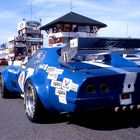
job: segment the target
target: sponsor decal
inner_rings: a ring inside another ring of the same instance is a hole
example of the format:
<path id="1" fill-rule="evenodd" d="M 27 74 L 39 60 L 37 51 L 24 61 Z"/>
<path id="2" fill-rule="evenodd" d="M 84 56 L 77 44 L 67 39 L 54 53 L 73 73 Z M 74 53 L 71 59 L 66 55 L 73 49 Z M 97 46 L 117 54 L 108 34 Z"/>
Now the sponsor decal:
<path id="1" fill-rule="evenodd" d="M 65 90 L 56 88 L 55 93 L 55 95 L 66 97 L 66 91 Z"/>
<path id="2" fill-rule="evenodd" d="M 59 96 L 59 98 L 58 98 L 60 103 L 67 104 L 66 98 L 62 97 L 64 96 Z"/>
<path id="3" fill-rule="evenodd" d="M 8 72 L 15 74 L 18 74 L 20 72 L 13 69 L 9 69 Z"/>
<path id="4" fill-rule="evenodd" d="M 28 21 L 26 24 L 31 27 L 36 27 L 40 26 L 40 23 L 36 21 Z"/>
<path id="5" fill-rule="evenodd" d="M 25 21 L 23 21 L 19 23 L 18 26 L 18 30 L 20 30 L 24 28 L 25 28 Z"/>
<path id="6" fill-rule="evenodd" d="M 58 74 L 53 73 L 49 73 L 47 77 L 47 79 L 56 80 L 57 80 Z"/>
<path id="7" fill-rule="evenodd" d="M 24 25 L 22 22 L 19 26 L 21 30 L 24 26 Z"/>
<path id="8" fill-rule="evenodd" d="M 56 88 L 55 94 L 58 95 L 59 102 L 65 104 L 67 104 L 66 97 L 66 91 L 62 89 L 58 89 Z"/>
<path id="9" fill-rule="evenodd" d="M 25 73 L 23 70 L 19 76 L 18 81 L 18 83 L 23 93 L 24 89 L 24 85 Z"/>
<path id="10" fill-rule="evenodd" d="M 46 72 L 51 73 L 53 73 L 54 72 L 56 68 L 54 67 L 48 66 L 47 70 L 46 71 Z"/>
<path id="11" fill-rule="evenodd" d="M 49 73 L 62 74 L 64 70 L 63 69 L 59 69 L 55 67 L 48 66 L 47 64 L 43 64 L 43 67 L 42 65 L 39 67 L 45 70 L 47 70 L 45 71 Z"/>
<path id="12" fill-rule="evenodd" d="M 46 63 L 43 68 L 46 72 L 48 65 Z"/>
<path id="13" fill-rule="evenodd" d="M 67 91 L 72 90 L 76 92 L 77 92 L 79 85 L 72 82 L 72 80 L 67 78 L 64 78 L 63 81 L 64 82 L 52 80 L 51 82 L 51 86 L 54 87 L 55 87 L 55 95 L 57 95 L 59 99 L 59 102 L 64 104 L 68 104 L 67 103 L 66 97 Z"/>
<path id="14" fill-rule="evenodd" d="M 54 73 L 58 74 L 62 74 L 64 70 L 62 69 L 57 69 L 57 67 L 54 71 Z"/>
<path id="15" fill-rule="evenodd" d="M 72 80 L 67 78 L 64 78 L 63 81 L 62 85 L 62 89 L 67 90 L 65 91 L 69 91 L 71 88 Z"/>
<path id="16" fill-rule="evenodd" d="M 72 90 L 76 92 L 77 92 L 79 85 L 74 83 L 71 83 L 71 90 Z"/>
<path id="17" fill-rule="evenodd" d="M 45 64 L 41 64 L 40 66 L 39 64 L 39 68 L 42 69 L 43 69 L 44 65 Z"/>
<path id="18" fill-rule="evenodd" d="M 70 41 L 70 47 L 73 48 L 78 47 L 78 39 L 76 38 L 71 40 Z"/>
<path id="19" fill-rule="evenodd" d="M 62 83 L 63 82 L 59 81 L 52 80 L 51 82 L 51 86 L 57 88 L 61 89 L 60 88 L 62 87 Z"/>
<path id="20" fill-rule="evenodd" d="M 42 64 L 38 67 L 41 69 L 45 70 L 46 72 L 48 65 L 49 64 Z"/>

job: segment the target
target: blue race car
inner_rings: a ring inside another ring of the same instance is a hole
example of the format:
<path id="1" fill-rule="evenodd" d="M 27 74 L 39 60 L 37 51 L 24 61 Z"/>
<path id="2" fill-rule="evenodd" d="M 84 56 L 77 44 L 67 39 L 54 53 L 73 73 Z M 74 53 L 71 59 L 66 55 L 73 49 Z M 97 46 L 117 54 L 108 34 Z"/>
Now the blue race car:
<path id="1" fill-rule="evenodd" d="M 24 67 L 13 66 L 9 66 L 1 72 L 0 81 L 1 97 L 6 98 L 15 94 L 24 94 L 24 101 L 26 114 L 29 120 L 33 122 L 37 122 L 43 112 L 42 107 L 48 112 L 73 112 L 86 110 L 103 109 L 119 109 L 117 108 L 126 109 L 132 109 L 140 106 L 140 67 L 131 61 L 123 58 L 122 53 L 133 53 L 138 51 L 132 51 L 139 47 L 140 40 L 130 39 L 126 39 L 122 40 L 120 39 L 96 38 L 94 39 L 79 39 L 78 41 L 75 39 L 71 40 L 69 44 L 63 47 L 53 48 L 45 48 L 38 50 L 35 54 Z"/>

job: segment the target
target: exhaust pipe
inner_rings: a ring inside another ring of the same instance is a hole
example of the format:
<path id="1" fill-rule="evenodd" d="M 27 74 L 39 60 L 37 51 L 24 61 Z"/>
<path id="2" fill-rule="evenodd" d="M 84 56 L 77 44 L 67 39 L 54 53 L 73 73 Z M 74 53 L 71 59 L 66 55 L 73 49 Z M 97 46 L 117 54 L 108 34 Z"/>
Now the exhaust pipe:
<path id="1" fill-rule="evenodd" d="M 128 109 L 127 106 L 122 106 L 122 111 L 126 111 Z"/>
<path id="2" fill-rule="evenodd" d="M 140 104 L 138 104 L 137 107 L 138 110 L 140 110 Z"/>
<path id="3" fill-rule="evenodd" d="M 140 110 L 140 104 L 136 105 L 133 105 L 127 106 L 115 107 L 114 110 L 115 112 L 126 111 L 130 110 L 131 111 L 136 110 L 134 109 Z"/>
<path id="4" fill-rule="evenodd" d="M 135 106 L 134 105 L 130 105 L 130 109 L 131 111 L 135 109 Z"/>
<path id="5" fill-rule="evenodd" d="M 114 111 L 117 112 L 121 111 L 120 110 L 120 107 L 115 107 Z"/>

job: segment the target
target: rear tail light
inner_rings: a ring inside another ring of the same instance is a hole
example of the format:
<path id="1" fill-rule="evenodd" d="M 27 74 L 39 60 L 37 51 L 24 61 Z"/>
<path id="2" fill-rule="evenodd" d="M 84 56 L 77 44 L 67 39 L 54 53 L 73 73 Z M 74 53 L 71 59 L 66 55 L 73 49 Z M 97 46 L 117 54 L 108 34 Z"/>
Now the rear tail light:
<path id="1" fill-rule="evenodd" d="M 103 92 L 108 92 L 109 90 L 109 88 L 107 84 L 101 84 L 100 87 L 100 91 Z"/>
<path id="2" fill-rule="evenodd" d="M 123 94 L 125 93 L 121 94 L 121 99 L 129 99 L 130 98 L 130 94 L 127 93 Z"/>
<path id="3" fill-rule="evenodd" d="M 95 93 L 96 92 L 96 88 L 95 85 L 88 85 L 87 88 L 87 93 L 90 95 Z"/>

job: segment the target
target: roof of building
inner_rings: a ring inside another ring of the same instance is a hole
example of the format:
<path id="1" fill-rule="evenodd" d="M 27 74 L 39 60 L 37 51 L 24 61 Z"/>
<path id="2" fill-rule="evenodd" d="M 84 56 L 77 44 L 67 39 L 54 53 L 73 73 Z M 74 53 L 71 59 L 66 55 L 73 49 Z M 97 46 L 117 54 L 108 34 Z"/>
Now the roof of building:
<path id="1" fill-rule="evenodd" d="M 40 28 L 42 30 L 47 30 L 51 27 L 52 27 L 57 24 L 63 24 L 61 23 L 65 24 L 63 23 L 67 24 L 69 23 L 70 24 L 85 25 L 97 26 L 99 28 L 107 27 L 107 25 L 105 24 L 90 18 L 84 16 L 76 13 L 75 12 L 71 12 L 66 14 L 65 15 L 60 17 L 53 21 L 45 25 Z"/>

